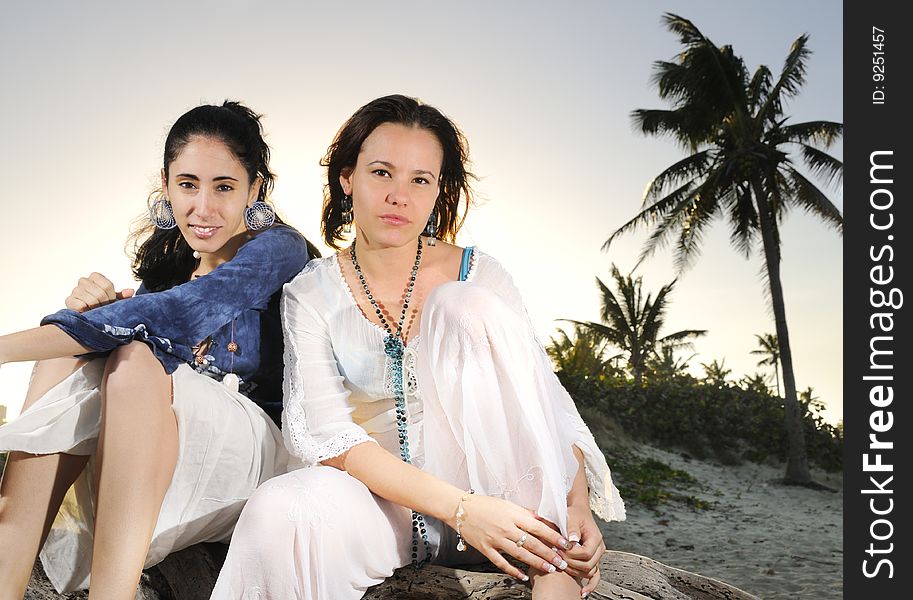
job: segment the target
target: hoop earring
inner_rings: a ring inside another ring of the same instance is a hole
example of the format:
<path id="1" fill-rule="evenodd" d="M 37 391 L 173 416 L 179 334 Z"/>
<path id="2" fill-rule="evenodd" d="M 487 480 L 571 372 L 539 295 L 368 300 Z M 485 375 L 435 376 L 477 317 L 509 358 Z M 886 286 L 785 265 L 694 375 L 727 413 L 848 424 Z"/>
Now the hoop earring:
<path id="1" fill-rule="evenodd" d="M 351 233 L 353 218 L 353 203 L 351 195 L 345 195 L 341 202 L 342 214 L 342 231 L 347 234 Z"/>
<path id="2" fill-rule="evenodd" d="M 437 214 L 436 210 L 433 210 L 430 215 L 425 228 L 423 234 L 429 238 L 427 244 L 430 246 L 435 246 L 436 242 L 437 224 Z"/>
<path id="3" fill-rule="evenodd" d="M 161 196 L 155 200 L 149 208 L 149 217 L 152 222 L 158 229 L 167 230 L 173 229 L 177 226 L 171 202 L 164 196 Z"/>
<path id="4" fill-rule="evenodd" d="M 260 231 L 269 228 L 275 223 L 276 215 L 273 207 L 265 202 L 257 200 L 252 206 L 245 209 L 244 219 L 247 228 L 251 231 Z"/>

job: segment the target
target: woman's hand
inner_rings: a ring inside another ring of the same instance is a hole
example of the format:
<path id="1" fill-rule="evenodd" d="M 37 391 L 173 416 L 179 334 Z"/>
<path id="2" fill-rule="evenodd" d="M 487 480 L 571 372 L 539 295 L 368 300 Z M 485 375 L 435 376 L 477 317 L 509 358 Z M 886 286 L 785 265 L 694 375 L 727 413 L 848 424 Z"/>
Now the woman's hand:
<path id="1" fill-rule="evenodd" d="M 532 567 L 547 572 L 567 568 L 567 562 L 551 548 L 567 548 L 572 545 L 558 533 L 537 519 L 532 512 L 508 501 L 483 495 L 470 495 L 463 502 L 463 515 L 459 531 L 465 541 L 486 556 L 493 564 L 506 573 L 526 582 L 529 577 L 506 560 L 500 553 L 507 554 Z"/>
<path id="2" fill-rule="evenodd" d="M 134 296 L 134 289 L 128 288 L 116 293 L 113 283 L 98 272 L 94 272 L 87 277 L 80 278 L 77 284 L 65 302 L 66 308 L 81 312 L 85 312 L 91 309 L 108 304 L 114 301 Z"/>
<path id="3" fill-rule="evenodd" d="M 606 550 L 602 535 L 594 519 L 587 503 L 578 503 L 568 506 L 568 538 L 572 541 L 578 541 L 569 550 L 558 551 L 568 565 L 566 572 L 575 577 L 586 580 L 581 591 L 582 595 L 588 594 L 594 590 L 600 579 L 599 566 L 600 561 Z"/>

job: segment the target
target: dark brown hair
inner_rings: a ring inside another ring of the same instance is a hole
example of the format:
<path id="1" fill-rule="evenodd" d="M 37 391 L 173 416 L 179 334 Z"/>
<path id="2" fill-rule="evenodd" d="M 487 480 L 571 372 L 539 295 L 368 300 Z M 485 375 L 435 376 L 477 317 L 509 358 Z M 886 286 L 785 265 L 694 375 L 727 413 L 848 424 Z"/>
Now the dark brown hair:
<path id="1" fill-rule="evenodd" d="M 440 190 L 435 206 L 438 223 L 435 237 L 453 243 L 457 232 L 462 225 L 472 198 L 470 182 L 475 177 L 468 170 L 468 146 L 464 136 L 457 126 L 437 109 L 413 98 L 401 95 L 391 95 L 376 99 L 358 109 L 340 129 L 320 164 L 327 168 L 327 181 L 325 186 L 321 228 L 324 239 L 328 246 L 338 250 L 343 237 L 342 201 L 345 195 L 339 180 L 343 170 L 354 168 L 364 140 L 381 124 L 392 123 L 425 129 L 435 135 L 443 150 L 443 158 L 439 180 Z"/>

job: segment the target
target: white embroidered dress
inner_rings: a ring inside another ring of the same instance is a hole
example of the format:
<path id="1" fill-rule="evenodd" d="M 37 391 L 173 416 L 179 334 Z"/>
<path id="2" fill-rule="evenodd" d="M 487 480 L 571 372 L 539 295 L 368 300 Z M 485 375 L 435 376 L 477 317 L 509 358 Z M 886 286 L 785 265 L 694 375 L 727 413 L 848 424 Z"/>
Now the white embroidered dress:
<path id="1" fill-rule="evenodd" d="M 286 349 L 283 433 L 289 450 L 310 467 L 272 479 L 255 493 L 241 516 L 213 598 L 356 598 L 410 560 L 412 533 L 409 511 L 372 495 L 363 484 L 344 472 L 318 464 L 364 442 L 378 443 L 396 456 L 400 455 L 393 395 L 395 369 L 384 352 L 385 330 L 365 319 L 343 278 L 336 255 L 312 261 L 284 290 L 282 304 Z M 508 274 L 494 258 L 475 250 L 466 281 L 441 284 L 429 294 L 422 311 L 419 335 L 410 340 L 404 352 L 402 375 L 409 423 L 408 439 L 413 464 L 461 488 L 503 498 L 533 510 L 558 525 L 566 536 L 566 497 L 578 466 L 571 447 L 575 445 L 584 453 L 591 508 L 604 520 L 624 520 L 624 507 L 603 456 L 573 402 L 552 371 L 551 363 L 535 335 L 519 294 Z M 432 544 L 439 547 L 438 562 L 448 562 L 453 532 L 427 516 Z"/>

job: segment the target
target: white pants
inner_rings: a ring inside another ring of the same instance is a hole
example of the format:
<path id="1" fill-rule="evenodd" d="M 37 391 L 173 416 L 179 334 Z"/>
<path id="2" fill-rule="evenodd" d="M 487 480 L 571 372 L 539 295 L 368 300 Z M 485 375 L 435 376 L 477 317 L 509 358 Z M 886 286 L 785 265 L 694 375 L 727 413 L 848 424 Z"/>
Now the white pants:
<path id="1" fill-rule="evenodd" d="M 509 305 L 483 285 L 463 282 L 443 283 L 430 294 L 423 309 L 420 338 L 415 346 L 417 387 L 423 407 L 423 442 L 424 455 L 413 459 L 422 469 L 463 489 L 473 488 L 477 493 L 501 497 L 528 508 L 557 524 L 566 536 L 566 496 L 579 466 L 571 448 L 577 443 L 588 457 L 599 452 L 567 395 L 554 376 L 551 364 L 532 332 L 527 316 Z M 354 600 L 412 560 L 412 511 L 373 495 L 362 482 L 332 467 L 317 466 L 282 475 L 265 483 L 250 498 L 235 529 L 229 552 L 212 597 L 219 600 L 257 599 Z M 452 564 L 483 560 L 478 552 L 456 553 L 453 532 L 428 516 L 430 541 L 437 547 L 435 562 Z M 399 448 L 386 448 L 398 456 Z"/>

